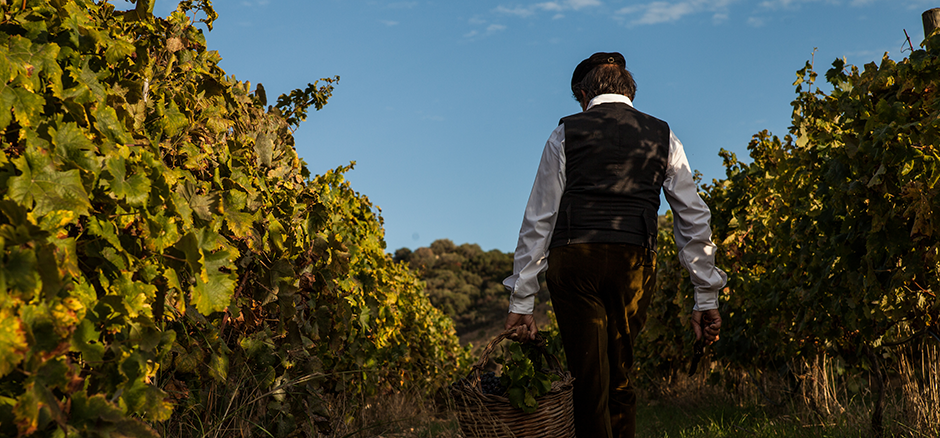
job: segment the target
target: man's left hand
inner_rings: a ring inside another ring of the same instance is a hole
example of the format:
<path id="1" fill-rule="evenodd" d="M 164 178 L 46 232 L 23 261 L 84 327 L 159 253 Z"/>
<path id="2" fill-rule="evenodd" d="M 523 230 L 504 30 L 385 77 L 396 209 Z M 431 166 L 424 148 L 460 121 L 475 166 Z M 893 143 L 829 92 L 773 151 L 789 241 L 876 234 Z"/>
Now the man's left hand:
<path id="1" fill-rule="evenodd" d="M 721 326 L 721 317 L 718 309 L 711 309 L 709 310 L 692 312 L 692 327 L 698 341 L 704 337 L 706 344 L 711 344 L 718 340 Z"/>

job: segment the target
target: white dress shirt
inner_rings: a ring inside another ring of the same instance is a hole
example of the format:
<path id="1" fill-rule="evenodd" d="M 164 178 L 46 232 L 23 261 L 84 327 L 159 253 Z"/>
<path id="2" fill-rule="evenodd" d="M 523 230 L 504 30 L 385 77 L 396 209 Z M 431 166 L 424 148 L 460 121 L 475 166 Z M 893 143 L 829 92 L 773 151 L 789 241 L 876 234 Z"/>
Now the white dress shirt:
<path id="1" fill-rule="evenodd" d="M 537 275 L 547 269 L 549 248 L 560 202 L 566 183 L 565 162 L 565 138 L 564 125 L 560 124 L 551 134 L 544 148 L 535 181 L 527 203 L 514 257 L 513 274 L 502 282 L 511 293 L 509 312 L 530 315 L 534 307 L 534 296 L 539 290 Z M 673 213 L 675 241 L 679 250 L 678 255 L 680 263 L 689 271 L 695 292 L 695 310 L 703 311 L 718 308 L 718 291 L 726 285 L 727 275 L 715 266 L 716 245 L 711 241 L 710 211 L 699 195 L 682 144 L 670 130 L 669 152 L 663 191 Z M 618 102 L 633 105 L 628 97 L 616 94 L 603 94 L 591 99 L 587 108 L 600 104 Z"/>

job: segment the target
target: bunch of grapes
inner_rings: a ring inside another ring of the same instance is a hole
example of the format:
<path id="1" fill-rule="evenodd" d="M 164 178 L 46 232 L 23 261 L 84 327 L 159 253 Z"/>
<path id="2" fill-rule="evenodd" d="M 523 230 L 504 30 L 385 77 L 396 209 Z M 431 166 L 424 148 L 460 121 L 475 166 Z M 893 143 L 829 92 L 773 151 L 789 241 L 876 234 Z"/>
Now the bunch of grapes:
<path id="1" fill-rule="evenodd" d="M 484 373 L 481 377 L 480 387 L 483 393 L 485 394 L 501 396 L 505 394 L 506 388 L 501 384 L 500 379 L 493 371 Z"/>

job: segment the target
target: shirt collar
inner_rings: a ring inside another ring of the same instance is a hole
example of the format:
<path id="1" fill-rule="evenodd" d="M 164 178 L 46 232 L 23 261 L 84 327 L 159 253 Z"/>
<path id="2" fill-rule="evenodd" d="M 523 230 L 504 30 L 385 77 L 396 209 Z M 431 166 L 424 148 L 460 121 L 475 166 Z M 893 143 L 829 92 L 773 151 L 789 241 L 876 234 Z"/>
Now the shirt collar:
<path id="1" fill-rule="evenodd" d="M 631 99 L 626 96 L 618 94 L 602 94 L 597 96 L 590 100 L 587 109 L 589 109 L 596 105 L 607 103 L 624 103 L 633 107 Z"/>

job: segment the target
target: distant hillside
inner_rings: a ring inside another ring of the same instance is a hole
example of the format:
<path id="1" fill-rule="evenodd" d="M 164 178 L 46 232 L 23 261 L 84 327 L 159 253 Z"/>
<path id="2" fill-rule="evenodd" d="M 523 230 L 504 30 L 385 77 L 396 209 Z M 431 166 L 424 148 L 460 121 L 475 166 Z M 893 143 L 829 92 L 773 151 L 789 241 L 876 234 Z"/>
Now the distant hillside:
<path id="1" fill-rule="evenodd" d="M 512 274 L 513 254 L 494 250 L 484 252 L 479 245 L 466 243 L 458 246 L 448 239 L 435 240 L 429 247 L 420 247 L 413 251 L 407 248 L 398 249 L 394 255 L 394 260 L 406 262 L 411 270 L 427 285 L 425 290 L 433 305 L 448 315 L 454 320 L 457 333 L 463 343 L 473 342 L 476 347 L 502 329 L 509 304 L 509 294 L 500 282 Z M 538 321 L 548 321 L 544 314 L 550 307 L 549 295 L 543 279 L 537 298 L 536 316 Z"/>

